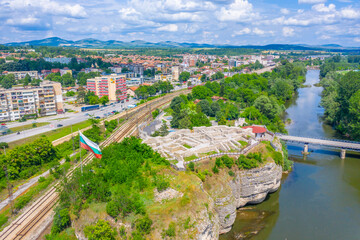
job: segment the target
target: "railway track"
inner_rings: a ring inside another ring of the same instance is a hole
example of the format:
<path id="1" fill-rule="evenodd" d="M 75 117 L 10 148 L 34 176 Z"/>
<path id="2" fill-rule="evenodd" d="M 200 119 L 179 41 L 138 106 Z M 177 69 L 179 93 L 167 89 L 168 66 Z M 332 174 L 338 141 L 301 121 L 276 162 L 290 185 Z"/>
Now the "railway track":
<path id="1" fill-rule="evenodd" d="M 39 225 L 51 211 L 58 200 L 58 194 L 57 189 L 61 183 L 57 183 L 47 191 L 44 195 L 39 198 L 29 207 L 13 222 L 0 233 L 0 240 L 11 239 L 26 239 Z M 159 108 L 169 103 L 172 98 L 182 93 L 177 92 L 173 94 L 164 96 L 163 98 L 155 99 L 137 108 L 132 110 L 127 113 L 128 120 L 122 125 L 109 137 L 100 144 L 101 148 L 109 146 L 112 142 L 119 142 L 131 133 L 137 125 L 151 116 L 151 109 Z M 93 159 L 93 154 L 91 153 L 86 155 L 82 163 L 79 162 L 65 175 L 70 178 L 74 171 L 83 164 L 86 165 Z"/>

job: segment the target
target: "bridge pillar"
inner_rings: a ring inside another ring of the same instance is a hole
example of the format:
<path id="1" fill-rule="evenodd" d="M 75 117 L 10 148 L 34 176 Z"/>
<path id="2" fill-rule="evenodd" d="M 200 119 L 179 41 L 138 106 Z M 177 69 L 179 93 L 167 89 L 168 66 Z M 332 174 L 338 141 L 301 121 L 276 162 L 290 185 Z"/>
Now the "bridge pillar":
<path id="1" fill-rule="evenodd" d="M 306 154 L 308 153 L 308 143 L 306 143 L 305 142 L 304 149 L 303 153 Z"/>
<path id="2" fill-rule="evenodd" d="M 346 150 L 345 149 L 341 149 L 341 151 L 340 155 L 341 159 L 345 159 L 346 155 Z"/>

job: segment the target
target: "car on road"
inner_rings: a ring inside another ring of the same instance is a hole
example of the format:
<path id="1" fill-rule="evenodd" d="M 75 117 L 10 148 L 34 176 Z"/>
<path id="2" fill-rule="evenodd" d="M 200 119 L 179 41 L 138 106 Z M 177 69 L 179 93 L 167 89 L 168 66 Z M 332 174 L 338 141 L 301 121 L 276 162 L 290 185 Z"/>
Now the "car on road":
<path id="1" fill-rule="evenodd" d="M 85 114 L 83 115 L 85 116 L 89 116 L 89 114 L 87 113 Z"/>
<path id="2" fill-rule="evenodd" d="M 126 102 L 129 102 L 129 99 L 126 99 Z"/>
<path id="3" fill-rule="evenodd" d="M 100 119 L 100 116 L 97 116 L 94 118 L 99 119 Z"/>
<path id="4" fill-rule="evenodd" d="M 5 123 L 1 123 L 2 126 L 3 124 L 3 126 L 7 124 Z"/>
<path id="5" fill-rule="evenodd" d="M 63 125 L 61 124 L 57 124 L 57 127 L 63 127 Z"/>

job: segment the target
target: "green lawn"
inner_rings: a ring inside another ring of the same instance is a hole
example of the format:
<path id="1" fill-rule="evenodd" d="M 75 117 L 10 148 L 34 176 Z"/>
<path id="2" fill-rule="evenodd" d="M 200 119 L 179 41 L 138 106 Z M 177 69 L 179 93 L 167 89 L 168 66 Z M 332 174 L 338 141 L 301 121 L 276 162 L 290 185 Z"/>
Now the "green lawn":
<path id="1" fill-rule="evenodd" d="M 51 141 L 53 141 L 60 138 L 65 136 L 71 134 L 71 126 L 65 126 L 67 127 L 57 128 L 44 133 L 25 138 L 15 141 L 9 143 L 9 148 L 13 148 L 20 145 L 32 142 L 35 140 L 40 138 L 44 135 Z M 72 125 L 72 128 L 73 132 L 77 131 L 78 129 L 82 129 L 90 126 L 91 122 L 88 120 Z"/>
<path id="2" fill-rule="evenodd" d="M 183 145 L 183 146 L 189 149 L 192 148 L 190 145 L 186 144 Z"/>
<path id="3" fill-rule="evenodd" d="M 198 157 L 194 155 L 190 155 L 192 156 L 184 157 L 184 161 L 190 161 L 198 158 Z"/>
<path id="4" fill-rule="evenodd" d="M 34 128 L 33 125 L 34 124 L 29 124 L 25 125 L 17 127 L 9 128 L 12 132 L 16 132 L 30 129 Z M 36 127 L 40 127 L 46 125 L 50 124 L 48 123 L 50 122 L 38 122 L 40 123 L 35 123 L 36 125 Z"/>

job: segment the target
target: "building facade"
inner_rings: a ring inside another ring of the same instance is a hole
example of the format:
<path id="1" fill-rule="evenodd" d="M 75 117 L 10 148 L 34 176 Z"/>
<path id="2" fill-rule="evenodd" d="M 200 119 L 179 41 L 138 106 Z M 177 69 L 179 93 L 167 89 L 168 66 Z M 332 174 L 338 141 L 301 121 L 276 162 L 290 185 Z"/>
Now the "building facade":
<path id="1" fill-rule="evenodd" d="M 126 75 L 124 74 L 113 74 L 109 75 L 105 75 L 87 80 L 87 88 L 88 90 L 93 92 L 100 98 L 106 95 L 109 97 L 109 101 L 113 102 L 118 101 L 120 101 L 126 99 Z"/>
<path id="2" fill-rule="evenodd" d="M 6 71 L 2 73 L 6 75 L 9 74 L 13 74 L 15 78 L 15 80 L 19 80 L 24 79 L 28 74 L 31 78 L 32 79 L 38 79 L 39 77 L 38 72 L 36 71 L 8 71 L 10 72 Z"/>
<path id="3" fill-rule="evenodd" d="M 0 121 L 14 121 L 19 119 L 25 116 L 44 116 L 53 115 L 63 112 L 63 104 L 61 84 L 57 82 L 44 81 L 46 82 L 41 83 L 40 87 L 31 87 L 27 88 L 21 87 L 9 89 L 0 89 Z"/>

